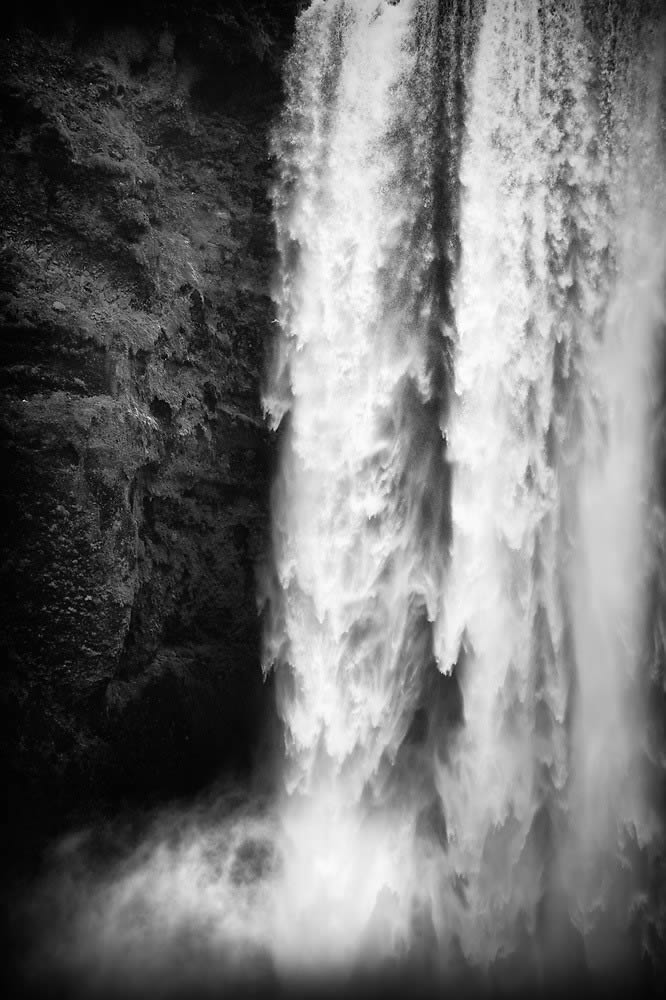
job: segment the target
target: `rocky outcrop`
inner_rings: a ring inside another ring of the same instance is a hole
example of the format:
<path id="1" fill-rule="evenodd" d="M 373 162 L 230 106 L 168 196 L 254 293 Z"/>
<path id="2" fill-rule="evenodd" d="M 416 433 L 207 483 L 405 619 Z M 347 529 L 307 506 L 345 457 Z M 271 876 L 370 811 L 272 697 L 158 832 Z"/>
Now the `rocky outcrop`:
<path id="1" fill-rule="evenodd" d="M 116 25 L 87 23 L 63 14 L 55 25 L 15 25 L 2 42 L 0 214 L 4 231 L 0 251 L 0 343 L 2 384 L 2 630 L 8 669 L 5 676 L 3 740 L 14 812 L 42 805 L 47 812 L 100 797 L 180 792 L 223 767 L 244 767 L 266 703 L 259 663 L 259 626 L 253 570 L 266 551 L 271 445 L 260 411 L 260 383 L 273 314 L 270 289 L 274 250 L 268 191 L 271 176 L 266 139 L 279 99 L 279 64 L 297 4 L 272 5 L 210 4 L 203 10 L 146 4 Z"/>

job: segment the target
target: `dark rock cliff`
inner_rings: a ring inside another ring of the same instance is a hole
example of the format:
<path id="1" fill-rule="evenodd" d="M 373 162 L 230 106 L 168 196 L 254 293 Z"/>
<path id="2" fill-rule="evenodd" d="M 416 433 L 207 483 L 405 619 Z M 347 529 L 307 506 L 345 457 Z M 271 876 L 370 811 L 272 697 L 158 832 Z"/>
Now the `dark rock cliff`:
<path id="1" fill-rule="evenodd" d="M 267 138 L 280 98 L 279 69 L 298 3 L 141 3 L 90 17 L 86 5 L 59 3 L 44 17 L 29 9 L 5 18 L 1 43 L 0 314 L 2 475 L 0 529 L 2 540 L 3 745 L 15 829 L 65 814 L 72 804 L 185 792 L 219 770 L 246 767 L 268 702 L 259 664 L 260 629 L 253 573 L 267 546 L 271 442 L 261 417 L 260 386 L 273 313 L 270 290 L 274 254 Z"/>

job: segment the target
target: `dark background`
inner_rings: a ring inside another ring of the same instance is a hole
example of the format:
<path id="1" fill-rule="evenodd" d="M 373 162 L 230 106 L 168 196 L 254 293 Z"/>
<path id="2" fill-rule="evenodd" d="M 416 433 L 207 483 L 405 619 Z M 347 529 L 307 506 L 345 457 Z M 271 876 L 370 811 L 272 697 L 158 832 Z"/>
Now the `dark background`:
<path id="1" fill-rule="evenodd" d="M 86 816 L 190 793 L 218 774 L 243 775 L 251 767 L 272 709 L 271 684 L 262 682 L 255 574 L 268 550 L 268 492 L 275 446 L 261 418 L 260 388 L 274 311 L 269 292 L 275 252 L 268 191 L 272 179 L 267 137 L 281 98 L 280 69 L 300 2 L 121 2 L 99 6 L 78 0 L 41 5 L 30 1 L 6 5 L 0 19 L 0 220 L 0 432 L 2 477 L 0 487 L 1 644 L 3 664 L 1 744 L 8 795 L 5 835 L 12 869 L 33 864 L 36 849 L 54 833 Z"/>

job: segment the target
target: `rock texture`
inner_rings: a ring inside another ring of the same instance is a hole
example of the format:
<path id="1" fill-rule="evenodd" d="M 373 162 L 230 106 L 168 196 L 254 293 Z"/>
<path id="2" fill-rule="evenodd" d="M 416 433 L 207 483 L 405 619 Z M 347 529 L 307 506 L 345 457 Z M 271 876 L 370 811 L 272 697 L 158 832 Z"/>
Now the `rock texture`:
<path id="1" fill-rule="evenodd" d="M 61 814 L 71 803 L 184 791 L 223 767 L 244 767 L 267 702 L 259 664 L 260 625 L 255 600 L 254 566 L 266 550 L 271 443 L 261 417 L 260 384 L 273 315 L 270 288 L 274 252 L 269 200 L 268 131 L 279 100 L 279 65 L 297 4 L 138 4 L 134 14 L 116 11 L 116 22 L 83 20 L 82 9 L 58 7 L 48 23 L 15 18 L 0 43 L 2 158 L 0 173 L 0 314 L 2 474 L 0 528 L 2 539 L 2 637 L 6 658 L 3 745 L 16 828 L 25 828 L 25 813 Z"/>

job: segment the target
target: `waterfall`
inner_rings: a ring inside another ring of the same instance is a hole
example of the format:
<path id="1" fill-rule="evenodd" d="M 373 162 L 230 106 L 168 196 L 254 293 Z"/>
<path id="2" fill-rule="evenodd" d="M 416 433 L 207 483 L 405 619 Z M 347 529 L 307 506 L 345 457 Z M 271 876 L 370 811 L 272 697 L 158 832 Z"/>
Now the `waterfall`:
<path id="1" fill-rule="evenodd" d="M 276 423 L 288 407 L 289 423 L 274 500 L 274 535 L 282 605 L 278 637 L 290 666 L 289 691 L 281 691 L 280 703 L 295 768 L 294 781 L 310 789 L 316 766 L 348 775 L 356 797 L 376 770 L 382 753 L 393 753 L 404 736 L 422 654 L 413 623 L 431 588 L 416 517 L 424 484 L 410 483 L 412 454 L 421 442 L 410 442 L 409 412 L 431 396 L 426 350 L 432 305 L 427 282 L 432 261 L 429 93 L 418 76 L 434 28 L 427 7 L 408 3 L 380 6 L 369 2 L 353 4 L 316 3 L 304 14 L 288 74 L 287 111 L 274 148 L 283 174 L 276 196 L 279 242 L 286 265 L 279 302 L 279 319 L 286 334 L 279 375 L 287 368 L 288 393 L 269 397 L 269 411 Z"/>
<path id="2" fill-rule="evenodd" d="M 136 985 L 161 968 L 165 979 L 182 984 L 181 954 L 209 976 L 250 981 L 262 968 L 281 981 L 405 968 L 455 982 L 476 976 L 494 989 L 509 966 L 520 981 L 556 983 L 564 976 L 636 970 L 645 955 L 662 978 L 666 907 L 663 792 L 666 767 L 666 317 L 665 18 L 657 0 L 314 0 L 300 13 L 285 70 L 283 108 L 272 134 L 274 216 L 279 257 L 273 292 L 277 315 L 263 402 L 279 453 L 272 490 L 272 557 L 259 582 L 265 675 L 273 671 L 282 735 L 278 792 L 268 799 L 223 800 L 154 825 L 139 846 L 101 876 L 87 876 L 79 842 L 63 846 L 63 878 L 46 892 L 75 911 L 49 955 L 95 984 L 106 975 Z"/>
<path id="3" fill-rule="evenodd" d="M 540 899 L 560 900 L 579 931 L 589 931 L 604 895 L 603 874 L 630 838 L 643 847 L 659 827 L 642 779 L 649 589 L 659 566 L 656 430 L 664 315 L 663 71 L 656 22 L 610 4 L 603 15 L 581 2 L 402 3 L 315 2 L 303 13 L 288 68 L 286 107 L 273 144 L 280 171 L 274 203 L 282 263 L 276 295 L 281 331 L 265 405 L 275 427 L 284 422 L 280 472 L 273 499 L 277 591 L 272 595 L 264 663 L 276 667 L 291 794 L 321 804 L 323 826 L 367 814 L 367 802 L 391 815 L 391 827 L 417 836 L 409 856 L 433 888 L 426 891 L 381 872 L 387 886 L 421 899 L 440 943 L 456 937 L 469 959 L 484 961 L 514 941 L 520 920 L 534 934 Z M 436 712 L 438 670 L 458 694 L 460 711 Z M 427 734 L 421 754 L 410 750 L 410 721 L 424 716 Z M 417 837 L 425 825 L 438 847 L 434 858 Z M 410 767 L 409 787 L 390 787 Z"/>
<path id="4" fill-rule="evenodd" d="M 288 747 L 288 791 L 301 796 L 291 834 L 298 846 L 294 869 L 309 871 L 305 896 L 319 899 L 317 941 L 308 945 L 321 962 L 329 954 L 337 907 L 347 948 L 354 952 L 383 887 L 400 888 L 409 865 L 404 859 L 404 817 L 395 815 L 393 834 L 357 811 L 363 798 L 383 795 L 382 779 L 404 741 L 432 652 L 431 607 L 441 576 L 445 490 L 433 378 L 428 362 L 433 320 L 433 216 L 432 153 L 434 126 L 432 72 L 437 23 L 432 5 L 414 2 L 314 3 L 301 17 L 295 49 L 288 65 L 286 110 L 274 141 L 281 177 L 275 195 L 278 241 L 283 261 L 277 316 L 284 332 L 266 405 L 274 423 L 289 419 L 282 443 L 281 471 L 273 495 L 275 555 L 279 588 L 267 643 L 267 666 L 278 660 L 278 699 Z M 311 865 L 313 842 L 322 856 L 320 867 Z"/>

